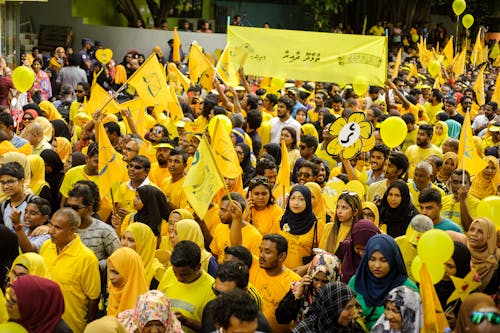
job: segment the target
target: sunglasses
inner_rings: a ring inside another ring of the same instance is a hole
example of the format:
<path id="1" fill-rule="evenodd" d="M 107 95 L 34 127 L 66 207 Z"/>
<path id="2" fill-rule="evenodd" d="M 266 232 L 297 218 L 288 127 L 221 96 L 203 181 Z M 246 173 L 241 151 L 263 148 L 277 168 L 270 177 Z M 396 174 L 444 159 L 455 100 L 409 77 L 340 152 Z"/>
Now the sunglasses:
<path id="1" fill-rule="evenodd" d="M 73 210 L 77 211 L 84 208 L 87 208 L 87 206 L 83 206 L 75 205 L 65 204 L 64 207 L 73 209 Z"/>
<path id="2" fill-rule="evenodd" d="M 255 185 L 262 185 L 269 186 L 269 183 L 267 179 L 259 178 L 254 178 L 250 180 L 250 184 Z"/>
<path id="3" fill-rule="evenodd" d="M 297 175 L 297 177 L 302 177 L 302 176 L 306 178 L 308 178 L 312 176 L 310 173 L 304 172 L 298 172 Z"/>
<path id="4" fill-rule="evenodd" d="M 32 121 L 35 119 L 32 117 L 23 117 L 23 120 L 26 121 Z"/>
<path id="5" fill-rule="evenodd" d="M 306 149 L 308 147 L 305 145 L 299 145 L 299 148 L 302 150 Z"/>
<path id="6" fill-rule="evenodd" d="M 135 164 L 129 164 L 128 163 L 127 168 L 133 168 L 137 170 L 145 169 L 143 168 L 145 167 Z"/>
<path id="7" fill-rule="evenodd" d="M 495 325 L 496 325 L 500 324 L 500 314 L 495 312 L 485 312 L 475 311 L 471 313 L 471 315 L 470 319 L 473 324 L 479 324 L 486 319 L 486 320 Z"/>

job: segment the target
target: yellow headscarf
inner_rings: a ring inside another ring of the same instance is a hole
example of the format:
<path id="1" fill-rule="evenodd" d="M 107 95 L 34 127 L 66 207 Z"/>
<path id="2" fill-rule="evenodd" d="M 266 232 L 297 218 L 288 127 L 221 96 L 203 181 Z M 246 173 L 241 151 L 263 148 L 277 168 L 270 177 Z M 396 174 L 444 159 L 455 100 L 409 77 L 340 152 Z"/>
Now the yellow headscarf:
<path id="1" fill-rule="evenodd" d="M 111 333 L 126 333 L 128 332 L 117 318 L 109 316 L 105 316 L 90 323 L 85 327 L 84 333 L 100 333 L 104 332 Z"/>
<path id="2" fill-rule="evenodd" d="M 367 208 L 368 209 L 372 212 L 374 216 L 374 220 L 373 222 L 378 228 L 379 224 L 379 212 L 377 207 L 374 203 L 366 201 L 362 203 L 362 207 L 363 209 Z"/>
<path id="3" fill-rule="evenodd" d="M 40 109 L 44 111 L 46 115 L 46 118 L 50 121 L 58 119 L 63 119 L 61 115 L 57 109 L 54 105 L 54 104 L 49 101 L 42 101 L 37 105 L 41 108 Z"/>
<path id="4" fill-rule="evenodd" d="M 477 136 L 473 136 L 472 139 L 473 142 L 476 149 L 478 153 L 481 158 L 484 158 L 484 149 L 482 145 L 482 140 L 481 138 Z"/>
<path id="5" fill-rule="evenodd" d="M 110 281 L 108 285 L 109 295 L 109 301 L 107 309 L 107 316 L 116 316 L 122 311 L 135 308 L 136 302 L 139 296 L 149 290 L 146 280 L 145 271 L 141 257 L 138 253 L 131 249 L 126 247 L 118 248 L 108 259 L 108 262 L 111 262 L 115 268 L 125 280 L 124 284 L 120 287 L 114 287 Z"/>
<path id="6" fill-rule="evenodd" d="M 143 263 L 146 275 L 146 280 L 148 287 L 155 274 L 156 269 L 161 263 L 154 257 L 155 253 L 157 240 L 150 227 L 140 222 L 136 222 L 129 225 L 126 230 L 130 232 L 134 238 L 136 246 L 136 252 L 141 256 Z"/>
<path id="7" fill-rule="evenodd" d="M 7 140 L 5 140 L 0 143 L 0 156 L 2 156 L 6 153 L 11 152 L 17 152 L 17 150 L 13 144 L 9 141 Z"/>
<path id="8" fill-rule="evenodd" d="M 43 135 L 46 141 L 50 142 L 52 138 L 53 132 L 53 127 L 49 120 L 47 118 L 39 116 L 35 120 L 36 124 L 37 123 L 42 127 L 43 131 Z"/>
<path id="9" fill-rule="evenodd" d="M 35 195 L 39 195 L 41 191 L 44 186 L 50 186 L 45 180 L 45 163 L 43 159 L 38 155 L 28 155 L 28 159 L 31 170 L 31 178 L 30 187 Z"/>
<path id="10" fill-rule="evenodd" d="M 176 213 L 180 215 L 181 217 L 181 219 L 194 219 L 194 217 L 192 213 L 189 210 L 185 209 L 176 209 L 171 212 L 170 215 L 174 213 Z"/>
<path id="11" fill-rule="evenodd" d="M 192 241 L 198 245 L 201 251 L 201 266 L 207 273 L 210 257 L 211 259 L 212 254 L 205 249 L 204 239 L 203 234 L 199 225 L 197 222 L 191 219 L 184 219 L 174 224 L 177 232 L 177 237 L 178 241 L 184 240 L 188 240 Z"/>
<path id="12" fill-rule="evenodd" d="M 482 159 L 485 161 L 493 164 L 496 170 L 495 176 L 490 180 L 485 179 L 482 173 L 484 170 L 480 172 L 472 179 L 472 183 L 468 194 L 477 198 L 482 199 L 490 195 L 495 195 L 497 192 L 497 188 L 500 183 L 500 178 L 498 161 L 495 157 L 491 156 L 486 156 Z"/>
<path id="13" fill-rule="evenodd" d="M 445 162 L 451 159 L 453 161 L 455 169 L 457 168 L 458 164 L 458 156 L 456 153 L 452 152 L 448 152 L 443 155 L 442 163 L 445 164 Z M 443 167 L 441 167 L 441 168 L 437 175 L 437 178 L 442 181 L 445 182 L 449 179 L 446 178 L 446 175 L 443 174 Z"/>
<path id="14" fill-rule="evenodd" d="M 301 130 L 304 136 L 305 135 L 311 135 L 315 137 L 315 138 L 319 140 L 318 132 L 317 131 L 313 124 L 308 123 L 301 125 Z"/>
<path id="15" fill-rule="evenodd" d="M 327 222 L 326 214 L 330 213 L 327 205 L 326 200 L 323 195 L 322 192 L 320 185 L 314 182 L 308 182 L 304 185 L 310 190 L 312 195 L 316 200 L 316 205 L 313 205 L 313 212 L 316 216 L 316 217 L 320 219 L 325 223 Z M 328 214 L 331 215 L 333 214 Z"/>
<path id="16" fill-rule="evenodd" d="M 431 139 L 431 143 L 439 147 L 443 146 L 442 145 L 448 137 L 448 125 L 443 121 L 438 121 L 434 127 L 434 131 L 433 135 Z M 438 135 L 437 136 L 435 128 L 439 125 L 443 128 L 443 131 L 441 135 Z"/>
<path id="17" fill-rule="evenodd" d="M 19 255 L 15 260 L 12 265 L 11 270 L 17 265 L 21 265 L 27 269 L 29 274 L 48 279 L 51 279 L 51 275 L 43 259 L 39 254 L 30 252 Z"/>
<path id="18" fill-rule="evenodd" d="M 55 137 L 53 141 L 55 141 L 56 145 L 55 149 L 54 149 L 63 162 L 64 164 L 68 158 L 71 154 L 72 152 L 72 148 L 71 144 L 67 138 L 63 137 Z"/>

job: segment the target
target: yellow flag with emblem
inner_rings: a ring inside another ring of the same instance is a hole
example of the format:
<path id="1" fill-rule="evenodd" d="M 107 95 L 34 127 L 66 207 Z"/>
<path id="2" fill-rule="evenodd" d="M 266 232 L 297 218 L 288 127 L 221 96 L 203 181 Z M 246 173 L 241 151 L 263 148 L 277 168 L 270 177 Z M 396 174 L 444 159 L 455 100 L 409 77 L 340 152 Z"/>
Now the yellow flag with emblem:
<path id="1" fill-rule="evenodd" d="M 453 40 L 453 36 L 451 36 L 443 50 L 442 53 L 445 57 L 446 61 L 447 59 L 448 64 L 450 64 L 453 62 L 454 56 Z"/>
<path id="2" fill-rule="evenodd" d="M 91 88 L 90 93 L 90 97 L 88 101 L 84 105 L 84 112 L 91 115 L 100 109 L 103 114 L 112 114 L 120 112 L 120 107 L 116 100 L 106 91 L 98 84 L 94 84 Z"/>
<path id="3" fill-rule="evenodd" d="M 191 207 L 195 210 L 196 214 L 202 219 L 204 218 L 214 195 L 224 187 L 224 180 L 217 168 L 217 165 L 207 140 L 205 136 L 203 136 L 194 157 L 193 161 L 184 181 L 183 186 L 183 190 Z"/>
<path id="4" fill-rule="evenodd" d="M 191 80 L 195 83 L 199 81 L 203 88 L 208 91 L 212 90 L 213 86 L 213 78 L 215 72 L 211 63 L 209 59 L 203 53 L 200 45 L 193 43 L 190 50 L 188 66 Z"/>
<path id="5" fill-rule="evenodd" d="M 284 141 L 282 139 L 281 144 L 281 161 L 275 185 L 273 191 L 273 196 L 277 199 L 284 200 L 286 194 L 290 193 L 290 176 L 291 172 L 290 167 L 288 155 L 288 150 Z"/>
<path id="6" fill-rule="evenodd" d="M 135 123 L 136 129 L 142 137 L 147 131 L 145 121 L 145 109 L 146 107 L 143 100 L 140 98 L 135 98 L 137 99 L 130 100 L 120 104 L 120 108 L 130 110 Z M 127 129 L 127 133 L 131 133 L 130 127 L 130 123 L 129 125 L 125 118 L 125 124 Z"/>
<path id="7" fill-rule="evenodd" d="M 184 116 L 183 112 L 176 94 L 175 90 L 173 86 L 169 86 L 169 92 L 168 101 L 167 105 L 171 120 L 174 124 L 178 121 L 182 120 Z"/>
<path id="8" fill-rule="evenodd" d="M 470 112 L 466 112 L 466 115 L 464 120 L 460 137 L 458 156 L 459 156 L 458 164 L 458 168 L 467 170 L 471 176 L 479 173 L 487 166 L 487 162 L 484 161 L 479 155 L 474 144 L 473 139 L 470 116 Z"/>
<path id="9" fill-rule="evenodd" d="M 236 71 L 230 56 L 229 49 L 229 42 L 226 47 L 222 53 L 217 63 L 216 69 L 218 76 L 222 79 L 225 84 L 230 86 L 235 87 L 239 85 L 240 81 L 237 71 Z"/>
<path id="10" fill-rule="evenodd" d="M 473 89 L 476 94 L 476 98 L 479 106 L 480 105 L 481 106 L 485 104 L 485 100 L 484 81 L 484 70 L 486 66 L 487 65 L 483 65 L 479 72 L 475 82 L 473 86 Z"/>
<path id="11" fill-rule="evenodd" d="M 166 105 L 167 101 L 168 88 L 167 86 L 165 73 L 155 53 L 148 57 L 144 63 L 134 73 L 129 80 L 129 84 L 133 86 L 138 94 L 148 106 L 153 106 L 161 104 Z"/>
<path id="12" fill-rule="evenodd" d="M 214 154 L 215 159 L 219 168 L 223 175 L 229 178 L 236 178 L 242 174 L 242 170 L 240 166 L 237 154 L 229 134 L 219 120 L 217 119 L 213 137 L 212 140 L 212 147 Z"/>

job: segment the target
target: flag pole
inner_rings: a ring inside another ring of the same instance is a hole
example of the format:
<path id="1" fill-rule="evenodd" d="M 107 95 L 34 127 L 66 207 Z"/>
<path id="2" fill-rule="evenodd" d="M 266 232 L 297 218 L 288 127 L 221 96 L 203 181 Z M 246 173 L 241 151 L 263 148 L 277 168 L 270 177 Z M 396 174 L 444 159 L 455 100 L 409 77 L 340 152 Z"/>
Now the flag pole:
<path id="1" fill-rule="evenodd" d="M 466 157 L 465 150 L 463 153 L 462 160 L 463 158 L 462 169 L 463 167 L 462 174 L 462 186 L 466 185 L 465 184 L 465 173 Z M 462 139 L 463 141 L 463 147 L 465 147 L 466 141 L 467 131 L 464 131 L 464 134 Z M 470 117 L 469 110 L 467 107 L 466 111 L 466 115 L 465 119 L 469 122 L 470 122 Z"/>

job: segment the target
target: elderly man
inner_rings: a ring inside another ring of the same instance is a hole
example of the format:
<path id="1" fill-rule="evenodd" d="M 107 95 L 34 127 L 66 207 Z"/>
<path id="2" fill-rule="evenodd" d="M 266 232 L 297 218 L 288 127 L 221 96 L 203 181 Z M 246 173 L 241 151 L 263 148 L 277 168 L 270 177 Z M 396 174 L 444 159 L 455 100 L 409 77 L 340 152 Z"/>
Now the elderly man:
<path id="1" fill-rule="evenodd" d="M 28 140 L 32 147 L 32 155 L 40 155 L 41 152 L 46 149 L 52 149 L 51 145 L 44 137 L 43 129 L 40 124 L 35 122 L 29 125 L 26 129 L 24 133 L 25 140 Z"/>
<path id="2" fill-rule="evenodd" d="M 59 284 L 65 301 L 65 310 L 63 319 L 74 332 L 83 332 L 87 323 L 92 321 L 95 317 L 98 307 L 100 291 L 100 279 L 98 261 L 94 253 L 83 244 L 76 232 L 81 222 L 79 214 L 70 208 L 62 208 L 53 214 L 49 227 L 50 241 L 45 242 L 40 252 L 51 274 L 53 280 Z"/>

